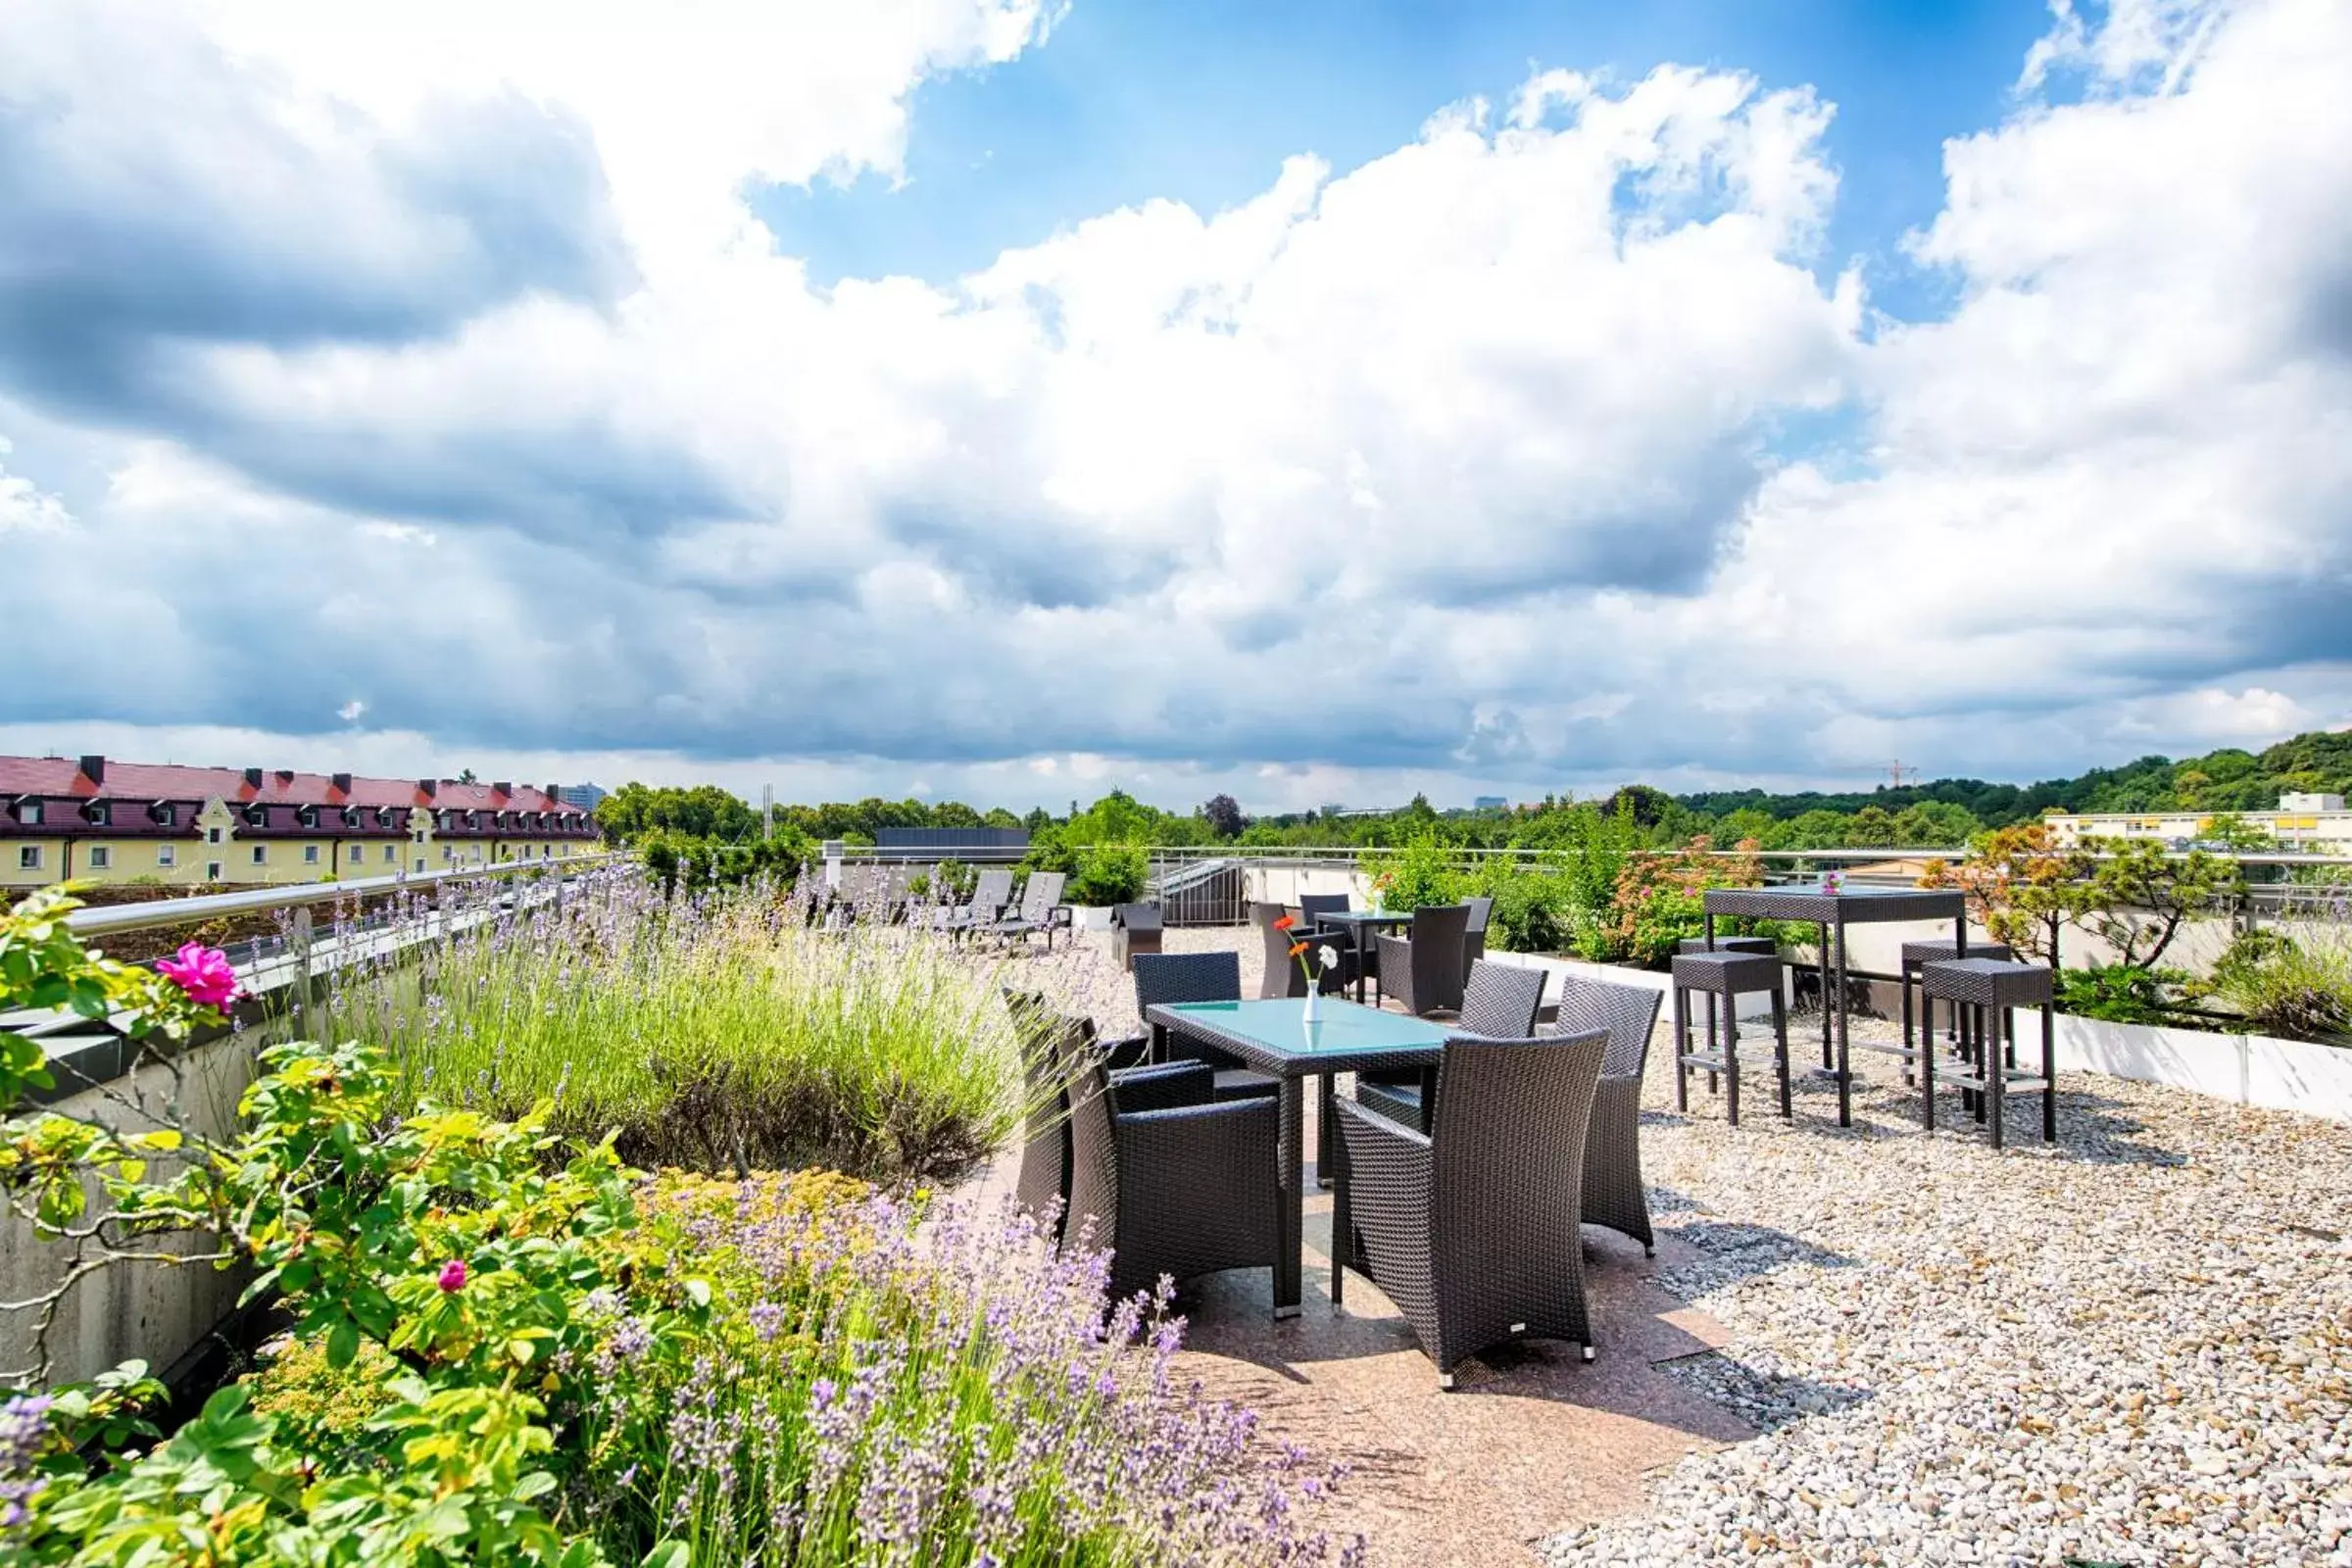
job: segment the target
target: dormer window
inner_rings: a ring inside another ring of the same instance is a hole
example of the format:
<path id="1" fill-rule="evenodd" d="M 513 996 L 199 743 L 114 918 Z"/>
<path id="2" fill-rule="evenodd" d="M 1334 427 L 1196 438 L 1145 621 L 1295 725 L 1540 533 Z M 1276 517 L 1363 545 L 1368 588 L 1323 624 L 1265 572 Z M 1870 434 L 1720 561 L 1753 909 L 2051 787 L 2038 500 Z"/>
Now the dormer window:
<path id="1" fill-rule="evenodd" d="M 40 825 L 43 821 L 43 802 L 37 798 L 22 797 L 15 803 L 15 813 L 20 823 L 25 825 Z"/>
<path id="2" fill-rule="evenodd" d="M 298 808 L 297 814 L 299 825 L 306 829 L 315 829 L 318 823 L 318 807 L 306 805 Z"/>
<path id="3" fill-rule="evenodd" d="M 466 813 L 466 825 L 468 830 L 478 830 L 480 826 L 480 814 L 478 810 L 469 809 Z"/>
<path id="4" fill-rule="evenodd" d="M 111 825 L 111 803 L 103 801 L 92 801 L 85 804 L 82 809 L 82 813 L 86 821 L 92 825 L 101 826 Z"/>
<path id="5" fill-rule="evenodd" d="M 243 817 L 246 825 L 253 827 L 265 827 L 268 823 L 268 813 L 266 806 L 250 805 L 244 808 Z"/>
<path id="6" fill-rule="evenodd" d="M 341 808 L 339 816 L 342 825 L 347 828 L 357 828 L 362 826 L 363 813 L 359 808 L 347 806 Z"/>
<path id="7" fill-rule="evenodd" d="M 378 827 L 386 829 L 393 829 L 398 825 L 396 821 L 396 812 L 391 808 L 379 808 L 377 813 L 378 819 Z"/>
<path id="8" fill-rule="evenodd" d="M 152 821 L 158 825 L 169 828 L 175 825 L 175 808 L 170 802 L 156 802 L 149 808 L 149 814 Z"/>

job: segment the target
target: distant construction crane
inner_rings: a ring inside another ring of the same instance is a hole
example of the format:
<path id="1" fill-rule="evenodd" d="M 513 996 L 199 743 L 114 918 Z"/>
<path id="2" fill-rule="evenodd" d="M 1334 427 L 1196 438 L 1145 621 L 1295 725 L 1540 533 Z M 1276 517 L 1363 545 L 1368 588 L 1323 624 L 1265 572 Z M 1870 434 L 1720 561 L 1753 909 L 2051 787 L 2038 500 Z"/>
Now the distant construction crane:
<path id="1" fill-rule="evenodd" d="M 1905 764 L 1897 759 L 1889 761 L 1886 766 L 1893 787 L 1897 789 L 1903 788 L 1907 782 L 1916 782 L 1920 771 L 1918 767 Z"/>

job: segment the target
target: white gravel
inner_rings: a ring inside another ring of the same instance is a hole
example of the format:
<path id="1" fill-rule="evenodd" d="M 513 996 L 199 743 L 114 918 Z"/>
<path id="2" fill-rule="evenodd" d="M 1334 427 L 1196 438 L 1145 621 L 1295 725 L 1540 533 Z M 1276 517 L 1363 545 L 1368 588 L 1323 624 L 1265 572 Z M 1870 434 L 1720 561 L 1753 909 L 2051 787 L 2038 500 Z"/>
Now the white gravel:
<path id="1" fill-rule="evenodd" d="M 1644 1156 L 1659 1220 L 1700 1253 L 1662 1282 L 1722 1320 L 1737 1337 L 1727 1351 L 1677 1364 L 1677 1373 L 1764 1431 L 1757 1440 L 1685 1462 L 1658 1480 L 1651 1513 L 1554 1538 L 1541 1546 L 1548 1563 L 2352 1564 L 2352 1128 L 2103 1077 L 2064 1076 L 2059 1146 L 2039 1145 L 2037 1101 L 2011 1104 L 2008 1151 L 1996 1155 L 1951 1099 L 1947 1128 L 1925 1135 L 1894 1061 L 1870 1057 L 1853 1130 L 1839 1131 L 1827 1083 L 1801 1088 L 1793 1128 L 1766 1108 L 1730 1130 L 1696 1080 L 1690 1117 L 1672 1113 L 1672 1072 L 1662 1049 L 1652 1054 Z"/>

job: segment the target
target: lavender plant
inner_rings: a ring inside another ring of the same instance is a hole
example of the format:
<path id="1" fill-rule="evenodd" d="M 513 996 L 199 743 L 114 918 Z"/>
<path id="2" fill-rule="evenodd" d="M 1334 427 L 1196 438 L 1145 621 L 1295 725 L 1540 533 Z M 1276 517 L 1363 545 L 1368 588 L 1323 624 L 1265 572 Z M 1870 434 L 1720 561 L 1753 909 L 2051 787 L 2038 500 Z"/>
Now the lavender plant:
<path id="1" fill-rule="evenodd" d="M 1252 1416 L 1208 1399 L 1176 1372 L 1182 1321 L 1166 1317 L 1167 1295 L 1125 1301 L 1103 1318 L 1106 1255 L 1081 1248 L 1054 1253 L 1016 1205 L 956 1200 L 930 1209 L 820 1174 L 734 1183 L 663 1182 L 646 1197 L 648 1225 L 697 1261 L 720 1304 L 676 1381 L 660 1376 L 657 1338 L 614 1299 L 586 1306 L 606 1327 L 581 1422 L 593 1462 L 579 1485 L 603 1512 L 605 1549 L 621 1561 L 666 1540 L 702 1563 L 996 1565 L 1351 1562 L 1361 1544 L 1337 1545 L 1301 1521 L 1332 1477 L 1258 1437 Z"/>

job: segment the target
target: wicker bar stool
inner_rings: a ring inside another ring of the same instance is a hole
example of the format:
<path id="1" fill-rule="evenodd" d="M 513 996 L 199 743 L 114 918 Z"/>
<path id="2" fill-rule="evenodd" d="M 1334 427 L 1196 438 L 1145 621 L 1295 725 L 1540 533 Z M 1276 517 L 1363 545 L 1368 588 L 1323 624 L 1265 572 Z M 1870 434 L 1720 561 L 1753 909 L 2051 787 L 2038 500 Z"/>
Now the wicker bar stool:
<path id="1" fill-rule="evenodd" d="M 1952 1079 L 1972 1101 L 1977 1122 L 1990 1121 L 1991 1143 L 1996 1150 L 2004 1146 L 2003 1101 L 2011 1090 L 2041 1093 L 2044 1142 L 2056 1142 L 2053 970 L 2039 965 L 1973 956 L 1928 962 L 1922 968 L 1922 990 L 1928 1007 L 1939 999 L 1948 1004 L 1957 1025 L 1962 1068 Z M 2017 1068 L 2012 1007 L 2036 1007 L 2040 1012 L 2042 1056 L 2039 1072 Z M 1923 1083 L 1924 1126 L 1933 1129 L 1936 1056 L 1932 1033 L 1923 1037 L 1919 1059 Z"/>
<path id="2" fill-rule="evenodd" d="M 1724 1076 L 1727 1089 L 1727 1114 L 1731 1125 L 1738 1125 L 1740 1104 L 1739 1026 L 1736 1000 L 1740 994 L 1771 993 L 1781 1110 L 1785 1118 L 1792 1116 L 1787 1015 L 1781 959 L 1776 956 L 1719 952 L 1678 955 L 1672 961 L 1673 1009 L 1677 1108 L 1688 1111 L 1688 1072 L 1693 1065 Z M 1719 1048 L 1711 1035 L 1705 1050 L 1693 1051 L 1690 1043 L 1688 995 L 1693 991 L 1708 996 L 1711 1010 L 1720 998 L 1724 1025 Z"/>
<path id="3" fill-rule="evenodd" d="M 1780 948 L 1773 938 L 1726 935 L 1717 937 L 1711 946 L 1705 936 L 1685 938 L 1678 945 L 1678 952 L 1684 954 L 1699 954 L 1711 952 L 1777 956 Z M 1709 992 L 1706 1003 L 1707 1050 L 1715 1051 L 1718 1029 L 1716 996 Z M 1710 1074 L 1709 1091 L 1714 1092 L 1714 1075 Z"/>
<path id="4" fill-rule="evenodd" d="M 1854 1042 L 1864 1049 L 1903 1057 L 1906 1084 L 1913 1082 L 1917 1054 L 1914 1031 L 1914 1009 L 1913 991 L 1921 968 L 1928 962 L 1955 960 L 1963 956 L 1952 939 L 1906 942 L 1901 946 L 1898 974 L 1901 997 L 1902 1047 L 1865 1042 Z M 2010 946 L 1996 942 L 1971 943 L 1965 956 L 2015 961 L 2016 954 Z M 1920 1018 L 1920 1030 L 1932 1036 L 1934 1024 L 1932 1015 Z"/>

